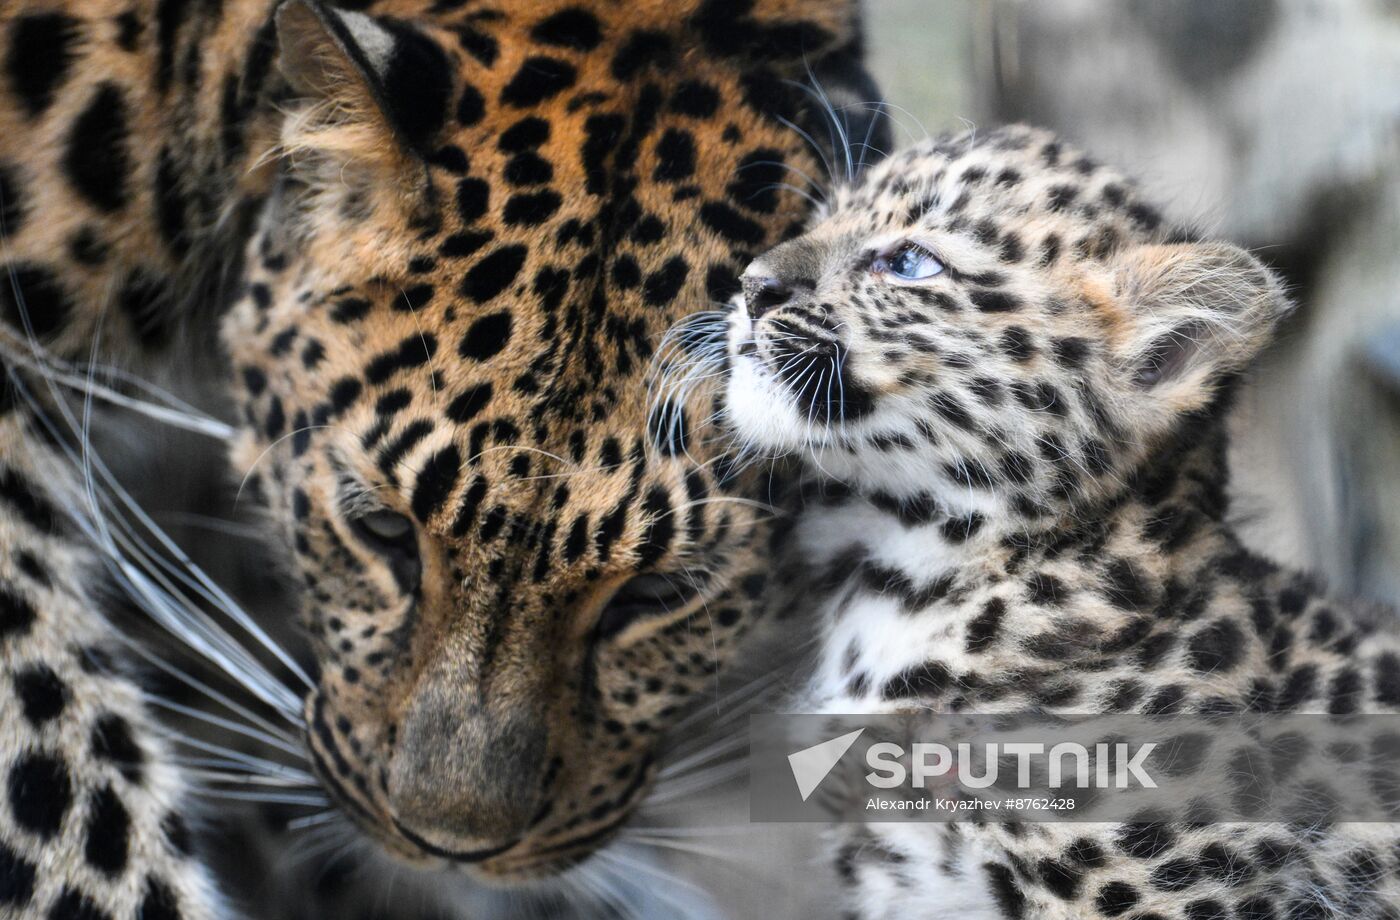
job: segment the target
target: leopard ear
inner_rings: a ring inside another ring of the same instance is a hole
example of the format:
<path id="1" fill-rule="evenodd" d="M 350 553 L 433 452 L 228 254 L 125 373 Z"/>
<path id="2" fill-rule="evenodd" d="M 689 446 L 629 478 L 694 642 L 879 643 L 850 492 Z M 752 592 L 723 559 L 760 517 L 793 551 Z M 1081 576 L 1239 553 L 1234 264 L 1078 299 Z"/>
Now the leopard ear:
<path id="1" fill-rule="evenodd" d="M 316 0 L 288 0 L 277 10 L 276 21 L 280 52 L 279 64 L 293 91 L 310 102 L 289 124 L 283 144 L 291 150 L 307 149 L 340 158 L 398 168 L 431 152 L 435 138 L 445 124 L 453 86 L 452 69 L 446 52 L 433 40 L 407 23 L 329 7 Z"/>
<path id="2" fill-rule="evenodd" d="M 1220 385 L 1244 369 L 1270 340 L 1277 325 L 1292 308 L 1278 280 L 1260 261 L 1240 248 L 1222 242 L 1138 246 L 1123 252 L 1116 260 L 1118 301 L 1126 313 L 1122 323 L 1127 333 L 1120 337 L 1119 356 L 1136 391 L 1152 395 L 1179 412 L 1207 405 Z"/>

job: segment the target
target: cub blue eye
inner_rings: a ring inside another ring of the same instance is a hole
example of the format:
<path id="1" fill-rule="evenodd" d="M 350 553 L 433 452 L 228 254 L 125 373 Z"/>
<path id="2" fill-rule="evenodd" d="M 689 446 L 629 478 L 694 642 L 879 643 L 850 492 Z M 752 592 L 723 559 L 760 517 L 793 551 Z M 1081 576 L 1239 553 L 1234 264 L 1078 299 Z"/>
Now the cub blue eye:
<path id="1" fill-rule="evenodd" d="M 905 243 L 887 257 L 881 260 L 886 271 L 904 280 L 921 280 L 936 276 L 944 270 L 942 263 L 927 249 L 915 243 Z"/>

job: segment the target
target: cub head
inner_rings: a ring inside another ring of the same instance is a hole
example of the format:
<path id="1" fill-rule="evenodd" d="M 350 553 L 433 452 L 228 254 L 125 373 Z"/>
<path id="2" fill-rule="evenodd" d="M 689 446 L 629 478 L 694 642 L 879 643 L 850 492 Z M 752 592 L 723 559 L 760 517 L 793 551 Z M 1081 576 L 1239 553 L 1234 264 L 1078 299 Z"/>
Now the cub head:
<path id="1" fill-rule="evenodd" d="M 495 7 L 388 0 L 361 14 L 290 0 L 275 19 L 287 107 L 277 159 L 279 177 L 249 254 L 245 293 L 227 319 L 223 336 L 236 368 L 244 430 L 237 457 L 287 543 L 320 669 L 305 709 L 308 745 L 321 778 L 346 813 L 390 850 L 419 863 L 465 865 L 487 878 L 510 879 L 548 872 L 586 855 L 625 820 L 654 777 L 661 734 L 691 700 L 704 695 L 733 651 L 761 583 L 754 549 L 762 535 L 745 504 L 721 500 L 726 488 L 683 423 L 648 432 L 644 372 L 660 334 L 685 311 L 734 291 L 743 264 L 802 225 L 803 198 L 782 185 L 789 169 L 813 172 L 815 157 L 783 122 L 808 119 L 797 79 L 814 60 L 827 81 L 865 87 L 854 53 L 851 6 L 817 2 L 580 4 L 534 0 Z"/>
<path id="2" fill-rule="evenodd" d="M 1234 246 L 1197 240 L 1170 228 L 1129 182 L 1040 130 L 1014 127 L 927 142 L 887 159 L 854 186 L 836 188 L 807 232 L 749 264 L 729 318 L 725 420 L 740 444 L 758 454 L 801 453 L 820 471 L 873 492 L 903 496 L 902 507 L 952 518 L 965 533 L 992 517 L 1038 527 L 1113 492 L 1173 430 L 1212 407 L 1222 389 L 1267 341 L 1288 305 L 1276 280 L 1256 259 Z"/>

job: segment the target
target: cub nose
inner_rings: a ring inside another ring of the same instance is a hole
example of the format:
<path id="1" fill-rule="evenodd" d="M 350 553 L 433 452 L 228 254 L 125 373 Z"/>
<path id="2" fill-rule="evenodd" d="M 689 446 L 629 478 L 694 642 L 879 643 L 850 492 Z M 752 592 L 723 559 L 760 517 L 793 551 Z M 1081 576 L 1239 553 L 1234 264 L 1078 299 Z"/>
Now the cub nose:
<path id="1" fill-rule="evenodd" d="M 743 286 L 746 308 L 751 318 L 755 320 L 774 309 L 786 303 L 792 298 L 793 292 L 792 288 L 779 278 L 765 275 L 743 277 Z"/>

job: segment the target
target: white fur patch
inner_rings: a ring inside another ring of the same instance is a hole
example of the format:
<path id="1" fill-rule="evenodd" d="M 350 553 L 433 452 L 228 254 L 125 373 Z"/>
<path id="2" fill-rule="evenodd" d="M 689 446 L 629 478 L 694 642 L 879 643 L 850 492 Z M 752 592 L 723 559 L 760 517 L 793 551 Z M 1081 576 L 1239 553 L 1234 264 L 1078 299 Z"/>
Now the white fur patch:
<path id="1" fill-rule="evenodd" d="M 810 433 L 806 419 L 799 414 L 790 394 L 754 357 L 740 354 L 740 347 L 750 341 L 753 332 L 752 323 L 745 308 L 736 305 L 730 312 L 728 338 L 730 369 L 726 383 L 725 408 L 726 419 L 743 446 L 760 453 L 800 450 L 809 443 Z"/>
<path id="2" fill-rule="evenodd" d="M 377 24 L 372 17 L 362 13 L 350 11 L 334 11 L 339 16 L 369 64 L 377 72 L 381 73 L 386 69 L 394 48 L 395 43 L 392 35 Z"/>

